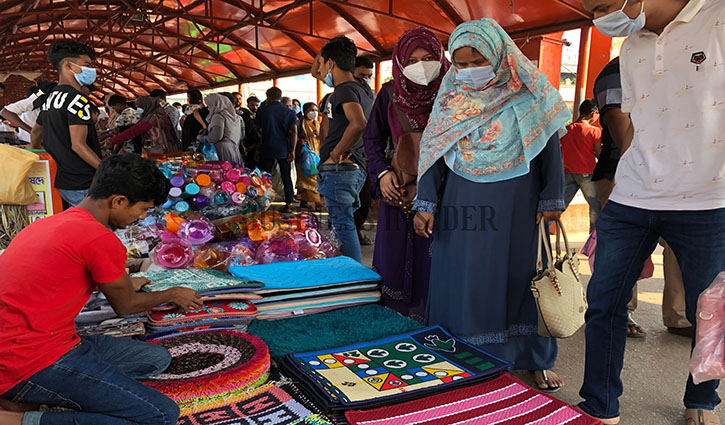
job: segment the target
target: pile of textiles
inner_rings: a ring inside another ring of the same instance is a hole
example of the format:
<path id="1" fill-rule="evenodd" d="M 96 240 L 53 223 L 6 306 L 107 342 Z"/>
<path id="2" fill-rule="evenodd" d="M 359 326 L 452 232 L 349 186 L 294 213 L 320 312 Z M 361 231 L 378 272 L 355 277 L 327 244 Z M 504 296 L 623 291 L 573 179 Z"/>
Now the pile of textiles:
<path id="1" fill-rule="evenodd" d="M 474 385 L 403 403 L 365 411 L 353 410 L 345 413 L 348 422 L 352 425 L 442 424 L 492 424 L 521 425 L 525 424 L 546 425 L 594 425 L 602 423 L 559 400 L 527 386 L 515 378 L 506 373 L 493 380 Z"/>
<path id="2" fill-rule="evenodd" d="M 76 329 L 79 335 L 103 335 L 121 337 L 139 336 L 145 334 L 144 322 L 148 321 L 145 313 L 133 315 L 118 316 L 113 309 L 103 294 L 99 291 L 94 291 L 86 304 L 75 320 Z"/>
<path id="3" fill-rule="evenodd" d="M 148 312 L 148 331 L 155 334 L 173 331 L 200 328 L 226 326 L 235 327 L 240 330 L 245 329 L 247 324 L 256 317 L 257 310 L 252 302 L 262 298 L 251 291 L 265 287 L 262 283 L 234 277 L 226 273 L 214 270 L 194 269 L 176 269 L 136 273 L 133 277 L 145 277 L 154 283 L 147 285 L 141 289 L 148 292 L 157 292 L 176 286 L 193 289 L 200 294 L 204 303 L 200 309 L 191 311 L 183 311 L 170 304 L 160 306 Z"/>
<path id="4" fill-rule="evenodd" d="M 254 319 L 257 313 L 257 308 L 253 304 L 243 301 L 223 300 L 221 301 L 205 301 L 199 309 L 186 311 L 176 308 L 169 310 L 153 310 L 147 313 L 149 319 L 147 325 L 149 332 L 156 333 L 208 326 L 212 325 L 217 326 L 222 325 L 239 327 L 245 326 Z"/>
<path id="5" fill-rule="evenodd" d="M 269 378 L 270 358 L 267 347 L 258 337 L 234 330 L 223 329 L 221 330 L 204 330 L 172 334 L 147 341 L 166 347 L 172 356 L 171 364 L 164 373 L 148 379 L 145 383 L 172 398 L 179 404 L 182 416 L 203 410 L 211 404 L 223 404 L 231 398 L 243 396 L 250 391 L 262 386 Z"/>
<path id="6" fill-rule="evenodd" d="M 345 423 L 345 412 L 354 409 L 372 409 L 412 400 L 487 381 L 499 375 L 509 367 L 508 363 L 492 356 L 456 338 L 440 327 L 436 326 L 378 340 L 318 351 L 286 355 L 281 363 L 282 370 L 321 410 L 326 416 L 339 423 Z"/>
<path id="7" fill-rule="evenodd" d="M 246 266 L 233 266 L 228 270 L 232 275 L 249 280 L 263 281 L 265 285 L 263 289 L 254 292 L 263 298 L 254 302 L 258 310 L 258 320 L 270 320 L 301 316 L 323 312 L 344 307 L 374 303 L 380 300 L 379 284 L 380 276 L 369 268 L 347 257 L 334 257 L 315 260 L 284 262 Z"/>
<path id="8" fill-rule="evenodd" d="M 179 418 L 178 425 L 239 425 L 243 424 L 252 425 L 274 424 L 279 425 L 333 425 L 326 418 L 311 411 L 289 394 L 281 387 L 270 383 L 248 392 L 232 395 L 225 398 L 198 405 L 195 411 L 186 413 Z"/>

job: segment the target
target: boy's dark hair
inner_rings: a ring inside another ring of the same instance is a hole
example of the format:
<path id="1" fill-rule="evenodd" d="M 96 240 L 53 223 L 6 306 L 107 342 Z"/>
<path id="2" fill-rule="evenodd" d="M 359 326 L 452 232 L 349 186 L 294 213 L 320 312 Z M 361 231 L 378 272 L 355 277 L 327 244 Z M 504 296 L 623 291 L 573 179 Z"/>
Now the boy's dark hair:
<path id="1" fill-rule="evenodd" d="M 121 104 L 125 106 L 127 106 L 127 99 L 121 95 L 115 94 L 110 97 L 108 101 L 108 105 L 111 107 Z"/>
<path id="2" fill-rule="evenodd" d="M 260 102 L 259 98 L 256 96 L 252 95 L 246 99 L 246 102 L 247 104 L 251 102 Z"/>
<path id="3" fill-rule="evenodd" d="M 100 114 L 100 112 L 99 107 L 92 103 L 88 105 L 91 113 L 93 114 L 94 113 L 98 115 Z"/>
<path id="4" fill-rule="evenodd" d="M 372 60 L 367 57 L 361 56 L 356 58 L 355 64 L 355 68 L 362 67 L 370 69 L 374 69 L 374 64 Z"/>
<path id="5" fill-rule="evenodd" d="M 177 102 L 174 102 L 172 106 L 176 107 L 180 107 L 182 106 L 181 103 Z"/>
<path id="6" fill-rule="evenodd" d="M 166 100 L 167 93 L 163 90 L 159 89 L 155 89 L 151 91 L 149 95 L 151 97 L 157 98 L 162 100 Z"/>
<path id="7" fill-rule="evenodd" d="M 136 107 L 135 101 L 131 100 L 128 100 L 126 104 L 127 108 L 131 108 L 135 109 Z"/>
<path id="8" fill-rule="evenodd" d="M 199 105 L 203 104 L 203 96 L 200 90 L 196 89 L 191 89 L 187 91 L 188 100 L 190 104 L 194 104 Z"/>
<path id="9" fill-rule="evenodd" d="M 282 90 L 276 87 L 270 87 L 266 92 L 267 99 L 270 101 L 280 101 L 282 97 Z"/>
<path id="10" fill-rule="evenodd" d="M 588 116 L 594 112 L 598 111 L 597 105 L 594 99 L 586 99 L 580 104 L 579 109 L 579 116 L 582 117 Z"/>
<path id="11" fill-rule="evenodd" d="M 331 59 L 335 62 L 336 66 L 344 71 L 353 72 L 356 66 L 357 49 L 355 43 L 347 37 L 343 36 L 337 36 L 328 41 L 322 49 L 321 54 L 322 58 L 326 61 Z"/>
<path id="12" fill-rule="evenodd" d="M 91 60 L 94 60 L 96 55 L 93 49 L 87 45 L 71 40 L 61 40 L 51 44 L 48 50 L 48 58 L 53 68 L 60 72 L 60 67 L 64 60 L 69 59 L 76 59 L 83 55 L 89 56 Z"/>
<path id="13" fill-rule="evenodd" d="M 171 186 L 169 181 L 156 166 L 155 161 L 143 158 L 134 154 L 122 154 L 111 156 L 103 160 L 99 166 L 93 179 L 88 195 L 93 199 L 105 199 L 114 194 L 126 196 L 131 205 L 141 202 L 153 201 L 155 206 L 163 204 L 167 199 L 169 190 Z"/>

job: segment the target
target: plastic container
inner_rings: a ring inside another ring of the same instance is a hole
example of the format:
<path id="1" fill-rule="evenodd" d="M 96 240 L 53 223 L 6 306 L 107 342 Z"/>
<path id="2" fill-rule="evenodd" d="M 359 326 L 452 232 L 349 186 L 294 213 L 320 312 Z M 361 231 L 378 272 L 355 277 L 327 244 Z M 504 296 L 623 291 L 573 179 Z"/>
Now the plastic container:
<path id="1" fill-rule="evenodd" d="M 184 185 L 185 181 L 183 177 L 178 175 L 173 177 L 170 180 L 171 185 L 174 187 L 181 187 Z"/>
<path id="2" fill-rule="evenodd" d="M 184 189 L 184 193 L 191 196 L 199 194 L 200 188 L 197 184 L 193 183 L 190 183 L 186 185 Z"/>
<path id="3" fill-rule="evenodd" d="M 192 246 L 186 241 L 177 238 L 164 241 L 158 244 L 151 252 L 151 257 L 155 263 L 167 269 L 175 269 L 186 268 L 194 260 L 193 250 Z"/>

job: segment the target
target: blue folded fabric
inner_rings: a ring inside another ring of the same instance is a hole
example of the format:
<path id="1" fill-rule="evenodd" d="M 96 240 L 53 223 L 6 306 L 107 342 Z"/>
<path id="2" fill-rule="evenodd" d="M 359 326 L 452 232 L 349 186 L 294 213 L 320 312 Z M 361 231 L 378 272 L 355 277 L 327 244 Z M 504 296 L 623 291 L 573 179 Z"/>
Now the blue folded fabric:
<path id="1" fill-rule="evenodd" d="M 229 271 L 232 275 L 240 278 L 264 283 L 263 290 L 298 289 L 351 283 L 370 282 L 376 282 L 381 280 L 380 275 L 362 264 L 348 257 L 338 257 L 314 260 L 282 262 L 258 265 L 230 267 Z"/>

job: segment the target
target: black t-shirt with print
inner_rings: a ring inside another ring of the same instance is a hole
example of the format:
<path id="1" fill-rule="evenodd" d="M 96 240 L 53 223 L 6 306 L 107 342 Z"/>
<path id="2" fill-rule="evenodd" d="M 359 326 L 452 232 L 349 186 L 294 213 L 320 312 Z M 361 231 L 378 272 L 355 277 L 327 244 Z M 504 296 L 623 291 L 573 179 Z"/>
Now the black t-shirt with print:
<path id="1" fill-rule="evenodd" d="M 43 144 L 45 149 L 53 158 L 57 164 L 58 169 L 55 179 L 55 188 L 69 190 L 84 190 L 89 189 L 96 170 L 73 151 L 70 136 L 69 125 L 88 125 L 88 134 L 85 142 L 101 159 L 101 151 L 97 136 L 90 112 L 90 101 L 76 89 L 68 85 L 58 85 L 48 96 L 37 121 L 43 128 Z"/>
<path id="2" fill-rule="evenodd" d="M 330 154 L 340 141 L 350 122 L 344 114 L 343 105 L 352 102 L 360 104 L 367 119 L 370 115 L 373 103 L 373 93 L 369 86 L 361 80 L 356 80 L 337 85 L 322 110 L 329 118 L 329 128 L 327 136 L 321 149 L 321 162 L 325 161 L 329 158 Z M 361 166 L 364 171 L 366 168 L 366 157 L 362 137 L 349 151 L 351 154 L 351 160 Z"/>

